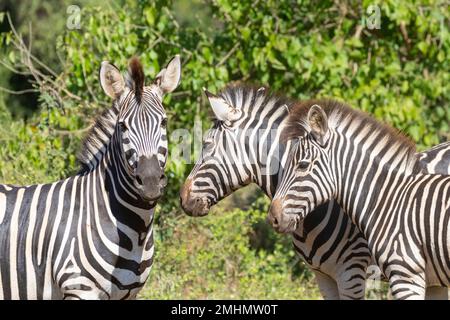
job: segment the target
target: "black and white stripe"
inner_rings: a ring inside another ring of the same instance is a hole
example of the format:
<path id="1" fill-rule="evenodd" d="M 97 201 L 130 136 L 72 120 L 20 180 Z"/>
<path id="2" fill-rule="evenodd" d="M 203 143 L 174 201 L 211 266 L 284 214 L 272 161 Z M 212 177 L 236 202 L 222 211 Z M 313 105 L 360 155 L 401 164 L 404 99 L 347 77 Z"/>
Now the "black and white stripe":
<path id="1" fill-rule="evenodd" d="M 286 125 L 289 113 L 307 102 L 295 102 L 269 94 L 265 88 L 254 88 L 242 86 L 233 86 L 227 88 L 217 96 L 208 93 L 208 97 L 216 117 L 214 125 L 204 140 L 202 153 L 181 191 L 182 206 L 189 215 L 202 216 L 209 212 L 210 207 L 234 191 L 252 182 L 258 184 L 269 198 L 273 197 L 282 174 L 284 164 L 289 154 L 290 141 L 283 143 L 282 130 Z M 328 299 L 363 299 L 365 291 L 366 269 L 372 260 L 366 241 L 357 228 L 333 200 L 316 209 L 314 214 L 307 216 L 293 235 L 293 243 L 296 251 L 313 270 L 323 296 Z M 422 159 L 424 165 L 433 160 L 436 153 L 431 154 L 427 152 L 419 155 L 426 157 Z M 450 172 L 450 157 L 441 157 L 447 164 L 447 172 Z M 450 144 L 442 144 L 439 150 L 450 150 Z M 437 169 L 442 167 L 436 164 Z M 428 167 L 431 172 L 434 168 Z"/>
<path id="2" fill-rule="evenodd" d="M 450 219 L 450 186 L 449 143 L 437 146 L 424 155 L 416 157 L 414 144 L 391 128 L 371 118 L 344 105 L 331 101 L 319 101 L 294 109 L 284 130 L 289 138 L 294 137 L 287 163 L 270 208 L 269 220 L 278 232 L 292 233 L 310 216 L 314 216 L 316 207 L 334 198 L 367 240 L 367 246 L 374 260 L 389 281 L 394 298 L 401 299 L 425 298 L 427 287 L 448 287 L 450 283 L 450 232 L 448 227 Z M 447 175 L 422 173 L 434 170 Z"/>
<path id="3" fill-rule="evenodd" d="M 83 167 L 77 175 L 54 183 L 19 187 L 0 184 L 0 299 L 125 299 L 134 298 L 145 282 L 152 266 L 154 250 L 153 233 L 153 216 L 157 198 L 149 200 L 146 196 L 154 191 L 146 189 L 145 182 L 138 181 L 139 175 L 142 180 L 154 177 L 160 182 L 167 156 L 167 142 L 165 124 L 166 114 L 161 103 L 162 93 L 169 92 L 161 90 L 162 79 L 158 78 L 149 87 L 137 82 L 132 73 L 143 70 L 136 58 L 130 62 L 131 86 L 127 87 L 120 73 L 112 64 L 103 63 L 100 77 L 106 93 L 114 98 L 113 106 L 99 117 L 84 143 L 80 158 Z M 147 158 L 156 158 L 158 165 L 148 165 Z M 172 62 L 179 70 L 179 60 L 177 56 Z M 138 169 L 144 165 L 148 173 L 139 173 Z"/>

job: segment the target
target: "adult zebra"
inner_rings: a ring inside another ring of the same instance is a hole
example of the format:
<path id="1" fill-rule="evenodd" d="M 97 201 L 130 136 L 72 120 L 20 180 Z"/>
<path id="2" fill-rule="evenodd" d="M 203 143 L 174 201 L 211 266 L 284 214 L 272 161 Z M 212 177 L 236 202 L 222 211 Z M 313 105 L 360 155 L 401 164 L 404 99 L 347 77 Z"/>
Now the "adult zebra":
<path id="1" fill-rule="evenodd" d="M 420 173 L 413 143 L 400 133 L 364 114 L 337 102 L 324 100 L 303 105 L 293 110 L 284 129 L 285 138 L 298 138 L 292 148 L 269 212 L 269 221 L 278 232 L 287 233 L 294 232 L 299 222 L 319 205 L 334 198 L 341 206 L 367 240 L 368 247 L 376 263 L 389 281 L 394 299 L 424 299 L 426 286 L 450 286 L 450 175 L 426 174 Z"/>
<path id="2" fill-rule="evenodd" d="M 137 57 L 132 59 L 129 66 L 129 76 L 126 82 L 116 67 L 106 61 L 102 63 L 100 71 L 100 83 L 106 94 L 114 99 L 113 105 L 99 117 L 85 140 L 80 158 L 83 167 L 77 175 L 55 183 L 20 187 L 0 185 L 0 299 L 125 299 L 134 298 L 147 279 L 152 264 L 154 251 L 152 222 L 154 207 L 166 183 L 164 171 L 167 156 L 166 115 L 162 103 L 162 95 L 172 91 L 177 87 L 180 77 L 180 60 L 177 55 L 157 76 L 153 83 L 145 87 L 143 68 Z"/>
<path id="3" fill-rule="evenodd" d="M 296 103 L 285 98 L 272 95 L 264 88 L 255 88 L 243 86 L 229 86 L 218 95 L 206 93 L 216 118 L 212 129 L 204 140 L 202 154 L 189 175 L 180 193 L 182 207 L 188 215 L 203 216 L 209 212 L 210 207 L 234 191 L 252 182 L 257 184 L 270 199 L 274 196 L 282 171 L 282 167 L 288 155 L 289 141 L 285 144 L 280 141 L 280 136 L 290 111 L 295 107 Z M 317 209 L 314 215 L 307 216 L 293 236 L 293 243 L 296 251 L 313 270 L 322 295 L 327 299 L 364 299 L 365 287 L 366 269 L 371 260 L 366 241 L 336 203 L 332 201 Z M 425 165 L 435 159 L 441 159 L 434 165 L 441 170 L 445 166 L 450 174 L 450 156 L 441 157 L 434 153 L 430 155 L 425 152 L 422 160 Z M 448 293 L 440 288 L 433 288 L 430 292 L 432 296 L 446 298 Z M 450 150 L 450 143 L 438 147 L 434 151 Z"/>

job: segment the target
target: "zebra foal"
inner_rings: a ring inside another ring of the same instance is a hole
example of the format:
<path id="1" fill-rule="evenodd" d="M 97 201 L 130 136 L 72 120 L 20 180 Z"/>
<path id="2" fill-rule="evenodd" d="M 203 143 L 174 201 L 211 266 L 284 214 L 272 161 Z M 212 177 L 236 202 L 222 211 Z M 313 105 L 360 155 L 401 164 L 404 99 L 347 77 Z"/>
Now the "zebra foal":
<path id="1" fill-rule="evenodd" d="M 362 113 L 336 102 L 323 100 L 316 104 L 304 105 L 292 111 L 284 131 L 284 138 L 295 140 L 281 180 L 269 211 L 269 221 L 278 232 L 287 233 L 294 232 L 302 220 L 321 204 L 334 198 L 362 233 L 374 260 L 389 282 L 394 299 L 424 299 L 426 286 L 449 287 L 450 280 L 450 175 L 426 174 L 422 173 L 416 157 L 414 145 L 402 134 Z"/>
<path id="2" fill-rule="evenodd" d="M 84 142 L 79 158 L 83 168 L 75 176 L 53 183 L 19 187 L 0 184 L 0 299 L 133 299 L 146 281 L 152 265 L 154 248 L 152 227 L 154 208 L 166 183 L 164 172 L 167 157 L 166 114 L 162 104 L 162 96 L 176 89 L 180 78 L 180 61 L 177 55 L 151 84 L 145 86 L 143 68 L 137 57 L 132 59 L 129 66 L 129 76 L 126 80 L 117 68 L 106 61 L 102 63 L 99 76 L 101 85 L 106 94 L 114 99 L 112 107 L 99 116 Z"/>

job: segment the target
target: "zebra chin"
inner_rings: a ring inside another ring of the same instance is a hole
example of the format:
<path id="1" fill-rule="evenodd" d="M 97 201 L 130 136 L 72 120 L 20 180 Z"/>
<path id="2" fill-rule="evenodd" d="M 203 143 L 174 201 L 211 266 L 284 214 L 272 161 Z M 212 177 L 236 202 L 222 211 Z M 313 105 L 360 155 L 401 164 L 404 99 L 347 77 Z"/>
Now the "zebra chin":
<path id="1" fill-rule="evenodd" d="M 283 199 L 277 199 L 273 200 L 269 209 L 268 217 L 267 218 L 269 223 L 273 227 L 276 232 L 284 234 L 288 234 L 292 233 L 296 231 L 299 225 L 300 221 L 300 216 L 302 215 L 296 214 L 289 214 L 284 211 L 283 204 Z"/>
<path id="2" fill-rule="evenodd" d="M 162 188 L 158 190 L 151 190 L 150 192 L 142 190 L 139 190 L 139 194 L 143 201 L 153 203 L 151 202 L 155 202 L 159 200 L 163 194 L 163 189 Z"/>

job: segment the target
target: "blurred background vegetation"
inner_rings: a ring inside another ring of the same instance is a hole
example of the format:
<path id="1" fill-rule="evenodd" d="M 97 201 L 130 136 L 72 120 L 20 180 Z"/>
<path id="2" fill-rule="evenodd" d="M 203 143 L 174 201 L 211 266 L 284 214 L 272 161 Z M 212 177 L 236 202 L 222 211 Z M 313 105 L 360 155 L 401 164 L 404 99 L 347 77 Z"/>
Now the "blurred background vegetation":
<path id="1" fill-rule="evenodd" d="M 77 172 L 76 154 L 83 136 L 97 113 L 111 104 L 100 88 L 97 75 L 101 60 L 108 60 L 125 70 L 129 57 L 139 55 L 149 80 L 176 54 L 181 54 L 183 65 L 181 86 L 164 100 L 169 117 L 169 129 L 192 128 L 195 119 L 203 119 L 204 129 L 209 127 L 208 106 L 200 90 L 204 85 L 213 93 L 232 81 L 245 81 L 267 85 L 285 95 L 296 98 L 335 97 L 368 112 L 402 130 L 416 141 L 420 150 L 450 139 L 449 79 L 450 75 L 449 49 L 450 45 L 449 24 L 450 13 L 448 1 L 422 0 L 418 1 L 288 0 L 207 0 L 110 1 L 100 4 L 92 0 L 2 0 L 0 7 L 0 162 L 0 181 L 4 183 L 25 184 L 48 182 L 66 177 Z M 205 219 L 193 219 L 182 214 L 178 202 L 178 190 L 192 165 L 173 160 L 169 162 L 169 186 L 157 215 L 155 266 L 141 298 L 163 299 L 170 298 L 255 298 L 321 298 L 311 273 L 295 255 L 288 238 L 274 234 L 264 221 L 268 202 L 254 187 L 242 190 L 222 203 Z M 380 28 L 371 28 L 369 23 L 374 14 L 369 5 L 380 5 Z M 386 289 L 369 290 L 369 298 L 386 297 Z M 5 11 L 9 13 L 16 30 L 11 30 Z M 81 9 L 78 24 L 75 6 Z"/>

